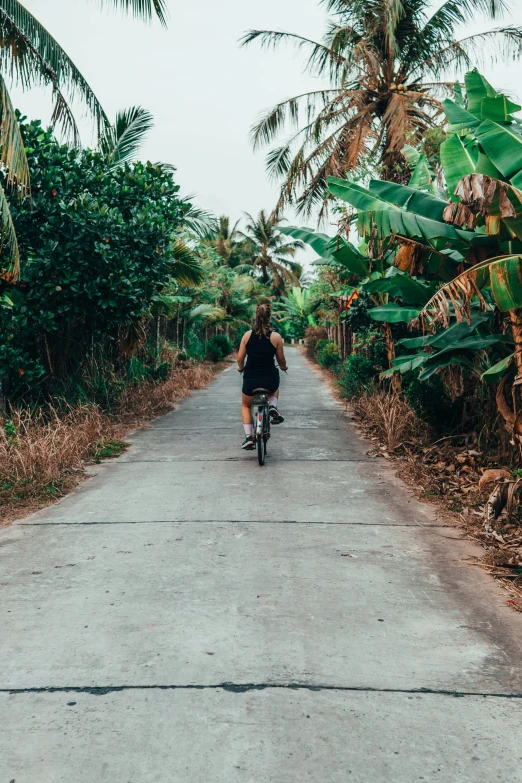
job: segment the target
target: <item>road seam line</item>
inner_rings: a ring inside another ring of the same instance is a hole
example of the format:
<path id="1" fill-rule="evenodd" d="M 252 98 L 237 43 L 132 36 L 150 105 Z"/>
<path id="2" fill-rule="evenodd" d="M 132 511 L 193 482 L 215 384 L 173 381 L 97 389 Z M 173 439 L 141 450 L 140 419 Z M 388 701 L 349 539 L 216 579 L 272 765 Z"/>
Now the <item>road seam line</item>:
<path id="1" fill-rule="evenodd" d="M 28 526 L 40 527 L 45 526 L 82 526 L 109 525 L 162 524 L 282 524 L 305 525 L 340 526 L 381 527 L 390 528 L 394 527 L 431 528 L 444 528 L 451 530 L 451 526 L 435 523 L 389 523 L 337 522 L 302 521 L 292 520 L 208 520 L 188 520 L 140 520 L 118 521 L 84 521 L 70 522 L 66 521 L 18 522 L 17 527 Z"/>

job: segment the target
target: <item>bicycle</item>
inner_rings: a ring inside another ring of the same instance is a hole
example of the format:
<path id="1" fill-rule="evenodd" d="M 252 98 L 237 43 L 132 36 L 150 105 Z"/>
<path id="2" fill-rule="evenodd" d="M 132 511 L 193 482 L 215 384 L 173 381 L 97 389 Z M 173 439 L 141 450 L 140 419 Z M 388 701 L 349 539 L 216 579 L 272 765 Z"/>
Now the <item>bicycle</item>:
<path id="1" fill-rule="evenodd" d="M 252 406 L 252 415 L 253 433 L 254 441 L 257 452 L 259 465 L 264 466 L 267 450 L 267 442 L 270 437 L 270 419 L 268 397 L 270 390 L 261 387 L 253 390 L 254 398 Z"/>

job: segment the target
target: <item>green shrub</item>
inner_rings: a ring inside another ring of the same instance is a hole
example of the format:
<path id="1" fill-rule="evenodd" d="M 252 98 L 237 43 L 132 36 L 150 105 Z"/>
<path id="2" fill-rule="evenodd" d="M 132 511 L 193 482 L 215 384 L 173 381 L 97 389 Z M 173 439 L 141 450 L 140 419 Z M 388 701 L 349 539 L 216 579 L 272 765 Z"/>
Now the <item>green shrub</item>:
<path id="1" fill-rule="evenodd" d="M 338 349 L 336 343 L 323 340 L 320 340 L 317 344 L 317 356 L 319 365 L 323 368 L 335 372 L 339 370 L 342 364 L 342 360 L 338 353 Z"/>
<path id="2" fill-rule="evenodd" d="M 368 358 L 361 354 L 351 354 L 344 363 L 338 383 L 343 397 L 350 399 L 360 396 L 364 393 L 368 393 L 374 390 L 377 376 L 377 370 L 373 362 Z"/>
<path id="3" fill-rule="evenodd" d="M 206 349 L 204 340 L 196 333 L 191 331 L 187 333 L 185 351 L 188 359 L 193 359 L 197 361 L 202 361 L 205 359 Z"/>
<path id="4" fill-rule="evenodd" d="M 233 351 L 233 345 L 230 339 L 225 335 L 216 335 L 208 340 L 206 354 L 207 358 L 211 361 L 217 362 L 221 361 Z"/>
<path id="5" fill-rule="evenodd" d="M 147 378 L 154 381 L 161 382 L 166 381 L 169 377 L 172 370 L 172 366 L 170 362 L 166 361 L 162 361 L 156 366 L 151 366 L 147 368 Z"/>
<path id="6" fill-rule="evenodd" d="M 463 405 L 457 401 L 452 402 L 445 390 L 442 378 L 438 375 L 432 375 L 427 381 L 420 381 L 416 373 L 412 371 L 402 375 L 402 385 L 404 396 L 418 416 L 434 427 L 450 427 L 456 425 Z"/>

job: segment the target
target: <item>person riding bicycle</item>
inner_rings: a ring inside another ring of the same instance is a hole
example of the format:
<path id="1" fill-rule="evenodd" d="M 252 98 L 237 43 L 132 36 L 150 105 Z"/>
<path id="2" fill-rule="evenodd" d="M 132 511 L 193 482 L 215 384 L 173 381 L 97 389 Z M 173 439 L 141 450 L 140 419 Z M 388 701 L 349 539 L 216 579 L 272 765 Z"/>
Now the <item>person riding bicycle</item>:
<path id="1" fill-rule="evenodd" d="M 270 329 L 271 311 L 271 304 L 258 304 L 256 311 L 254 327 L 243 335 L 237 357 L 238 372 L 244 372 L 242 392 L 242 420 L 246 438 L 242 444 L 242 448 L 249 450 L 255 448 L 253 433 L 251 408 L 254 400 L 254 388 L 267 388 L 270 392 L 268 398 L 271 421 L 274 425 L 281 423 L 285 420 L 278 410 L 277 405 L 280 379 L 278 370 L 274 362 L 275 356 L 281 369 L 286 371 L 287 367 L 284 351 L 283 339 L 280 334 Z"/>

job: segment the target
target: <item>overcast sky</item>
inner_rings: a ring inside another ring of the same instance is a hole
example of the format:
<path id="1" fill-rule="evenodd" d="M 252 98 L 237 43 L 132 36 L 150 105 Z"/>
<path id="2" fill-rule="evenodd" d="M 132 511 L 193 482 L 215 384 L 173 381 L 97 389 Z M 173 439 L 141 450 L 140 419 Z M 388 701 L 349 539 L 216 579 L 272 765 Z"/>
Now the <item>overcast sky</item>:
<path id="1" fill-rule="evenodd" d="M 118 110 L 138 103 L 152 112 L 156 123 L 143 150 L 143 158 L 171 162 L 178 167 L 177 179 L 184 193 L 195 193 L 200 205 L 236 220 L 245 211 L 256 213 L 262 208 L 272 209 L 277 189 L 266 180 L 263 151 L 253 154 L 247 133 L 257 114 L 279 100 L 318 86 L 317 81 L 303 72 L 303 56 L 287 45 L 267 52 L 254 43 L 246 49 L 239 47 L 238 40 L 249 28 L 284 29 L 317 39 L 321 38 L 325 21 L 324 9 L 314 0 L 201 0 L 192 3 L 168 0 L 169 18 L 167 31 L 157 22 L 147 25 L 107 10 L 102 11 L 95 0 L 23 0 L 26 7 L 49 29 L 85 76 L 111 118 Z M 522 63 L 484 67 L 483 71 L 497 88 L 504 88 L 522 98 Z M 51 96 L 39 92 L 23 95 L 14 89 L 15 104 L 27 115 L 49 121 Z M 514 0 L 509 23 L 522 25 L 522 0 Z M 491 25 L 479 19 L 462 33 L 479 32 Z"/>

